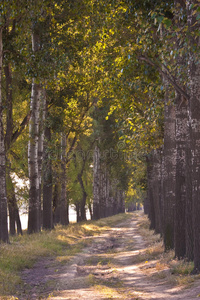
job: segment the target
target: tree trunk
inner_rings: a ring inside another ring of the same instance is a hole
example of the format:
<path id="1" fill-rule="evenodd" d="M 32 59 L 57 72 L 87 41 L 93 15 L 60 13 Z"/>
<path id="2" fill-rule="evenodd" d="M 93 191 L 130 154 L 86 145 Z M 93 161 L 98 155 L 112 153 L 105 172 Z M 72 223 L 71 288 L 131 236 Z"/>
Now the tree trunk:
<path id="1" fill-rule="evenodd" d="M 194 259 L 194 251 L 193 249 L 194 245 L 193 224 L 193 211 L 192 206 L 193 208 L 192 197 L 192 169 L 191 162 L 192 164 L 191 157 L 191 140 L 190 142 L 191 134 L 190 136 L 191 128 L 191 118 L 189 117 L 187 129 L 186 144 L 186 178 L 185 176 L 186 182 L 186 206 L 185 211 L 186 213 L 185 217 L 186 227 L 186 257 L 188 261 L 193 261 Z"/>
<path id="2" fill-rule="evenodd" d="M 43 168 L 43 228 L 46 229 L 52 229 L 53 227 L 53 215 L 52 198 L 53 200 L 52 191 L 52 166 L 50 154 L 48 144 L 51 140 L 51 130 L 50 128 L 46 126 L 45 129 L 44 135 L 45 135 L 44 147 Z"/>
<path id="3" fill-rule="evenodd" d="M 9 65 L 6 65 L 4 68 L 6 80 L 6 105 L 7 109 L 6 122 L 6 128 L 5 143 L 6 151 L 9 149 L 13 132 L 13 113 L 12 94 L 12 79 L 10 67 Z"/>
<path id="4" fill-rule="evenodd" d="M 175 256 L 179 259 L 184 258 L 186 251 L 186 236 L 185 224 L 185 220 L 186 192 L 186 147 L 187 125 L 188 112 L 187 111 L 187 104 L 185 100 L 179 94 L 176 99 L 176 188 L 175 207 L 174 230 L 174 240 Z"/>
<path id="5" fill-rule="evenodd" d="M 175 184 L 176 162 L 176 156 L 175 133 L 175 108 L 173 104 L 168 104 L 169 100 L 168 99 L 167 90 L 166 92 L 165 116 L 164 124 L 165 128 L 164 129 L 164 147 L 163 151 L 164 159 L 164 163 L 163 186 L 163 209 L 164 213 L 163 228 L 163 234 L 164 240 L 165 250 L 169 250 L 174 248 L 174 215 L 175 193 Z"/>
<path id="6" fill-rule="evenodd" d="M 19 234 L 23 235 L 23 233 L 21 223 L 19 212 L 19 210 L 17 206 L 16 205 L 15 214 L 15 219 L 17 227 L 17 232 L 18 236 Z M 15 199 L 15 204 L 16 202 L 16 197 Z M 14 196 L 15 198 L 15 195 Z"/>
<path id="7" fill-rule="evenodd" d="M 76 211 L 77 219 L 77 223 L 81 221 L 80 207 L 80 203 L 78 201 L 76 204 L 75 202 Z"/>
<path id="8" fill-rule="evenodd" d="M 43 89 L 41 89 L 41 94 L 39 101 L 39 123 L 38 142 L 38 168 L 39 186 L 39 204 L 40 218 L 39 223 L 41 228 L 41 226 L 43 222 L 44 221 L 40 219 L 42 218 L 43 219 L 43 213 L 41 216 L 41 211 L 42 195 L 42 165 L 43 159 L 44 141 L 44 123 L 46 115 L 46 99 L 45 90 Z"/>
<path id="9" fill-rule="evenodd" d="M 61 212 L 60 205 L 60 185 L 61 185 L 59 181 L 58 182 L 58 178 L 53 179 L 55 180 L 54 188 L 53 193 L 53 224 L 57 224 L 60 223 L 60 210 Z"/>
<path id="10" fill-rule="evenodd" d="M 1 182 L 0 189 L 0 240 L 7 242 L 9 241 L 8 234 L 7 213 L 7 205 L 6 184 L 6 159 L 5 152 L 4 133 L 3 122 L 3 118 L 2 109 L 3 111 L 2 102 L 2 66 L 3 52 L 2 31 L 2 27 L 0 27 L 0 184 Z M 0 18 L 0 23 L 1 21 L 1 16 Z"/>
<path id="11" fill-rule="evenodd" d="M 152 193 L 155 217 L 155 232 L 157 233 L 161 233 L 161 150 L 159 149 L 157 149 L 153 151 L 152 156 L 152 165 L 153 163 L 152 170 Z"/>
<path id="12" fill-rule="evenodd" d="M 35 78 L 33 78 L 32 83 L 31 100 L 30 109 L 32 113 L 31 115 L 29 127 L 29 136 L 28 155 L 29 177 L 30 182 L 29 201 L 29 206 L 28 229 L 29 234 L 40 231 L 40 210 L 39 187 L 39 180 L 38 153 L 38 148 L 39 126 L 39 106 L 41 95 L 41 89 L 39 84 L 37 83 Z M 40 43 L 38 34 L 33 29 L 32 36 L 32 48 L 33 52 L 37 52 L 40 48 Z"/>
<path id="13" fill-rule="evenodd" d="M 149 206 L 149 212 L 148 216 L 150 221 L 150 229 L 156 230 L 155 229 L 155 210 L 153 198 L 153 162 L 152 153 L 146 157 L 147 163 L 147 187 L 148 185 L 147 191 L 147 195 Z"/>
<path id="14" fill-rule="evenodd" d="M 40 212 L 39 189 L 39 183 L 38 160 L 38 137 L 39 115 L 39 107 L 40 89 L 40 85 L 36 84 L 34 78 L 32 84 L 31 105 L 31 109 L 32 113 L 30 121 L 29 130 L 29 136 L 30 138 L 28 148 L 28 154 L 29 176 L 30 183 L 29 200 L 29 210 L 28 229 L 28 233 L 38 232 L 40 229 Z"/>
<path id="15" fill-rule="evenodd" d="M 80 184 L 82 191 L 82 197 L 80 207 L 81 219 L 82 221 L 86 220 L 86 208 L 85 210 L 87 195 L 84 185 L 83 180 L 81 174 L 78 175 L 78 180 Z"/>
<path id="16" fill-rule="evenodd" d="M 98 146 L 96 145 L 94 150 L 93 167 L 93 219 L 96 220 L 100 218 L 100 150 Z"/>
<path id="17" fill-rule="evenodd" d="M 199 23 L 197 19 L 196 4 L 198 7 L 199 3 L 197 0 L 189 0 L 185 3 L 187 4 L 188 18 L 188 26 L 190 34 L 189 61 L 189 87 L 190 91 L 189 112 L 190 119 L 191 125 L 190 129 L 191 155 L 192 182 L 192 191 L 193 213 L 192 211 L 193 217 L 194 255 L 194 273 L 200 272 L 200 217 L 200 178 L 199 174 L 200 166 L 200 113 L 199 115 L 200 107 L 200 84 L 199 86 L 200 78 L 200 67 L 198 54 L 199 52 L 198 50 L 200 46 L 200 38 L 198 34 L 200 27 Z M 195 46 L 196 48 L 197 51 L 195 51 Z"/>
<path id="18" fill-rule="evenodd" d="M 62 225 L 67 225 L 69 224 L 68 209 L 67 193 L 66 189 L 67 185 L 66 178 L 66 137 L 65 133 L 62 134 L 61 143 L 61 174 L 62 172 L 61 179 L 61 206 L 60 217 L 60 221 Z"/>

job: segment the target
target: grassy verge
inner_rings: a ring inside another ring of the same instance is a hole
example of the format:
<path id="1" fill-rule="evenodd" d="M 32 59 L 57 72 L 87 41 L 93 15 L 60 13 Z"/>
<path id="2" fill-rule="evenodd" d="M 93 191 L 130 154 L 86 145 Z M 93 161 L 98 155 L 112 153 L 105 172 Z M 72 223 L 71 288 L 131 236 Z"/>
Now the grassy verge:
<path id="1" fill-rule="evenodd" d="M 190 287 L 195 280 L 200 279 L 200 275 L 191 275 L 191 270 L 192 272 L 194 266 L 192 262 L 188 262 L 184 260 L 178 260 L 174 258 L 175 254 L 173 250 L 168 252 L 164 252 L 164 248 L 163 243 L 159 234 L 155 234 L 153 230 L 149 230 L 149 221 L 147 216 L 143 215 L 139 217 L 139 221 L 138 225 L 140 234 L 142 235 L 147 243 L 147 247 L 145 251 L 141 256 L 137 258 L 142 262 L 147 261 L 147 266 L 146 271 L 148 274 L 148 262 L 156 260 L 155 266 L 150 268 L 149 275 L 158 279 L 165 279 L 170 283 L 174 285 L 184 286 L 185 288 Z"/>
<path id="2" fill-rule="evenodd" d="M 10 237 L 10 244 L 0 244 L 0 299 L 14 299 L 11 295 L 15 294 L 17 285 L 21 283 L 20 272 L 25 268 L 31 268 L 36 261 L 42 257 L 48 257 L 53 256 L 60 262 L 64 262 L 64 263 L 83 249 L 90 241 L 89 237 L 99 234 L 108 230 L 113 226 L 130 217 L 128 214 L 120 214 L 115 216 L 95 221 L 82 222 L 78 224 L 71 224 L 65 227 L 58 225 L 53 231 L 42 231 L 41 233 L 29 235 L 25 233 L 23 236 Z"/>

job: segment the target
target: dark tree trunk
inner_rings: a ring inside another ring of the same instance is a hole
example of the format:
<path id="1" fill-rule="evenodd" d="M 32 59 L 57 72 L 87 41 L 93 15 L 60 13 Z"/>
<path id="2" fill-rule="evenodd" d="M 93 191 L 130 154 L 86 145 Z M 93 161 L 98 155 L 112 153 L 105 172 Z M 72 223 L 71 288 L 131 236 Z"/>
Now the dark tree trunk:
<path id="1" fill-rule="evenodd" d="M 186 178 L 185 180 L 186 172 L 186 147 L 187 125 L 188 114 L 187 109 L 187 104 L 185 100 L 179 95 L 178 95 L 176 99 L 176 187 L 175 208 L 174 231 L 174 240 L 175 256 L 179 259 L 184 258 L 186 253 L 186 240 L 185 217 L 186 211 L 185 213 L 186 201 Z"/>
<path id="2" fill-rule="evenodd" d="M 191 155 L 191 149 L 190 134 L 191 130 L 190 119 L 189 117 L 188 128 L 187 126 L 186 147 L 186 178 L 185 176 L 186 182 L 186 206 L 185 210 L 186 214 L 185 216 L 186 228 L 186 257 L 188 261 L 193 261 L 194 259 L 194 249 L 193 251 L 194 245 L 193 224 L 193 211 L 192 206 L 193 208 L 192 197 L 192 176 Z"/>
<path id="3" fill-rule="evenodd" d="M 91 221 L 93 218 L 92 206 L 90 202 L 88 205 L 89 213 L 90 211 Z"/>
<path id="4" fill-rule="evenodd" d="M 53 195 L 53 224 L 57 224 L 60 223 L 60 196 L 61 198 L 60 193 L 60 182 L 56 181 L 58 180 L 58 178 L 55 178 L 55 181 Z"/>
<path id="5" fill-rule="evenodd" d="M 40 231 L 40 211 L 39 186 L 39 179 L 38 156 L 38 146 L 39 124 L 39 102 L 41 95 L 41 89 L 39 84 L 37 83 L 35 78 L 33 78 L 32 83 L 31 100 L 30 109 L 32 112 L 29 125 L 29 137 L 28 154 L 29 176 L 30 183 L 29 198 L 29 205 L 28 228 L 28 232 L 29 234 Z M 34 53 L 38 52 L 40 48 L 40 43 L 38 33 L 34 27 L 32 34 L 32 49 Z M 34 23 L 33 27 L 36 25 Z"/>
<path id="6" fill-rule="evenodd" d="M 96 220 L 100 218 L 100 150 L 98 146 L 96 145 L 94 150 L 93 167 L 93 219 Z"/>
<path id="7" fill-rule="evenodd" d="M 3 110 L 2 103 L 2 64 L 3 52 L 2 31 L 2 27 L 0 27 L 0 184 L 1 182 L 0 189 L 0 240 L 6 242 L 10 241 L 9 240 L 8 235 L 7 212 L 7 205 L 6 184 L 6 160 L 5 149 L 4 134 L 3 121 L 2 108 Z M 0 23 L 1 21 L 1 15 L 0 17 Z"/>
<path id="8" fill-rule="evenodd" d="M 19 212 L 18 207 L 16 207 L 15 214 L 15 219 L 17 227 L 17 232 L 18 236 L 19 234 L 23 235 L 23 233 L 21 223 Z M 15 200 L 16 202 L 16 199 Z"/>
<path id="9" fill-rule="evenodd" d="M 161 233 L 161 150 L 159 149 L 153 151 L 152 156 L 153 169 L 152 172 L 152 191 L 153 199 L 155 214 L 155 232 L 157 233 Z"/>
<path id="10" fill-rule="evenodd" d="M 77 202 L 75 205 L 76 209 L 77 221 L 77 223 L 81 221 L 80 207 L 80 203 Z"/>
<path id="11" fill-rule="evenodd" d="M 66 136 L 63 132 L 61 142 L 61 170 L 62 174 L 61 181 L 61 204 L 60 209 L 61 207 L 60 214 L 60 221 L 62 225 L 67 225 L 69 224 L 68 209 L 67 193 L 66 188 L 67 188 L 66 169 Z"/>
<path id="12" fill-rule="evenodd" d="M 189 71 L 189 88 L 190 92 L 189 109 L 189 114 L 191 122 L 190 133 L 191 158 L 192 180 L 192 198 L 193 204 L 192 208 L 193 222 L 194 251 L 194 272 L 200 272 L 200 216 L 200 178 L 199 174 L 200 166 L 200 106 L 200 90 L 199 86 L 200 70 L 200 66 L 199 61 L 198 52 L 200 45 L 200 37 L 195 33 L 200 31 L 200 25 L 197 19 L 197 15 L 196 6 L 199 6 L 199 2 L 196 0 L 189 0 L 185 3 L 187 4 L 188 18 L 188 26 L 190 34 Z M 197 51 L 195 51 L 195 46 L 196 48 Z"/>
<path id="13" fill-rule="evenodd" d="M 164 213 L 163 228 L 163 233 L 165 249 L 166 251 L 174 248 L 174 216 L 175 194 L 175 184 L 176 162 L 176 155 L 175 132 L 175 108 L 173 104 L 168 104 L 169 100 L 167 95 L 168 91 L 166 91 L 165 117 L 164 122 L 164 147 L 163 151 L 164 159 L 163 190 L 163 209 Z"/>
<path id="14" fill-rule="evenodd" d="M 86 193 L 83 181 L 81 174 L 78 175 L 78 180 L 80 184 L 82 191 L 82 197 L 80 207 L 81 218 L 82 222 L 84 220 L 86 220 L 86 211 L 85 207 L 86 205 L 87 193 Z"/>
<path id="15" fill-rule="evenodd" d="M 153 181 L 152 183 L 153 177 L 153 167 L 152 154 L 150 154 L 150 155 L 146 157 L 147 163 L 147 183 L 148 187 L 147 191 L 147 195 L 149 206 L 149 212 L 148 216 L 150 221 L 150 229 L 156 230 L 155 229 L 155 210 L 153 198 Z"/>
<path id="16" fill-rule="evenodd" d="M 52 195 L 52 166 L 49 149 L 48 144 L 51 140 L 51 130 L 49 127 L 45 127 L 45 135 L 44 148 L 43 169 L 43 228 L 48 229 L 52 229 L 53 227 L 53 218 Z"/>

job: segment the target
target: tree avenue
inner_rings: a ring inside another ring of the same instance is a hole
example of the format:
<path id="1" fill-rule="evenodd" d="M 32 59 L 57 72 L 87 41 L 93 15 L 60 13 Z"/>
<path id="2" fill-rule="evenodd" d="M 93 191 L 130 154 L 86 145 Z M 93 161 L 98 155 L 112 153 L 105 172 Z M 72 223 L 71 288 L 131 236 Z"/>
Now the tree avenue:
<path id="1" fill-rule="evenodd" d="M 151 223 L 150 227 L 162 236 L 166 251 L 174 249 L 176 258 L 194 261 L 194 273 L 200 272 L 200 198 L 199 166 L 200 162 L 200 86 L 200 59 L 199 55 L 200 37 L 200 0 L 151 1 L 147 0 L 79 1 L 32 1 L 26 2 L 13 0 L 0 5 L 0 182 L 0 241 L 9 242 L 7 218 L 7 209 L 9 214 L 9 229 L 11 235 L 22 234 L 19 212 L 28 209 L 28 234 L 39 232 L 44 229 L 52 230 L 56 224 L 69 225 L 69 206 L 74 205 L 77 215 L 77 222 L 86 220 L 86 208 L 93 220 L 123 212 L 133 210 L 143 205 Z M 16 183 L 16 177 L 29 180 L 29 184 L 19 188 Z"/>

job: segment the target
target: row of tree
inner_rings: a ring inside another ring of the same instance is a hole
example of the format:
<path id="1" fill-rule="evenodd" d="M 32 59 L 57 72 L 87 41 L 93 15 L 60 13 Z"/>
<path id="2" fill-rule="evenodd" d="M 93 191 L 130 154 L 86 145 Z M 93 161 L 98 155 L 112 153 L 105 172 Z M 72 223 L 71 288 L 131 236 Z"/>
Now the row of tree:
<path id="1" fill-rule="evenodd" d="M 148 196 L 145 202 L 145 211 L 148 212 L 152 228 L 163 236 L 165 248 L 167 250 L 175 248 L 175 255 L 178 259 L 185 258 L 190 261 L 194 260 L 194 272 L 200 272 L 200 255 L 199 250 L 200 244 L 199 199 L 199 190 L 200 186 L 199 177 L 199 166 L 200 158 L 199 145 L 200 132 L 199 128 L 200 116 L 199 112 L 200 96 L 199 90 L 200 76 L 199 51 L 200 42 L 199 33 L 199 13 L 200 9 L 199 5 L 199 1 L 174 1 L 173 12 L 171 23 L 175 29 L 174 34 L 170 35 L 164 28 L 161 33 L 161 39 L 168 37 L 168 41 L 173 57 L 168 61 L 163 55 L 163 65 L 160 71 L 165 89 L 164 128 L 164 143 L 162 147 L 156 149 L 147 156 L 148 190 Z M 175 89 L 175 95 L 171 92 L 170 81 Z M 169 73 L 169 68 L 165 67 L 170 63 L 174 65 Z"/>
<path id="2" fill-rule="evenodd" d="M 14 234 L 16 221 L 20 232 L 18 205 L 19 195 L 13 185 L 12 174 L 16 174 L 20 177 L 29 178 L 30 184 L 28 188 L 29 233 L 40 231 L 42 227 L 52 229 L 55 223 L 68 224 L 68 207 L 70 202 L 75 205 L 77 212 L 77 220 L 84 220 L 86 203 L 94 219 L 124 211 L 124 201 L 130 202 L 144 196 L 145 191 L 148 186 L 145 208 L 151 220 L 151 227 L 163 235 L 166 250 L 174 248 L 177 258 L 185 257 L 195 263 L 195 272 L 200 270 L 199 173 L 200 153 L 199 126 L 200 122 L 199 105 L 199 35 L 200 13 L 199 0 L 139 1 L 122 0 L 104 1 L 48 1 L 17 1 L 12 0 L 1 5 L 0 34 L 0 107 L 0 212 L 0 239 L 8 242 L 7 219 L 7 202 L 10 216 L 10 230 Z"/>
<path id="3" fill-rule="evenodd" d="M 98 101 L 104 97 L 100 95 L 101 87 L 97 87 L 100 80 L 100 74 L 97 66 L 99 54 L 97 49 L 99 40 L 101 26 L 98 8 L 98 1 L 93 3 L 89 1 L 58 1 L 53 3 L 49 1 L 30 2 L 22 1 L 4 1 L 1 7 L 0 34 L 0 78 L 1 136 L 0 165 L 0 240 L 8 242 L 7 205 L 9 213 L 10 233 L 15 234 L 17 224 L 17 232 L 22 234 L 18 205 L 28 206 L 28 233 L 39 232 L 41 228 L 52 229 L 57 222 L 65 225 L 69 224 L 68 212 L 69 204 L 73 204 L 77 212 L 77 221 L 86 220 L 86 204 L 93 219 L 107 215 L 111 215 L 125 210 L 124 200 L 127 183 L 127 177 L 125 167 L 125 160 L 114 157 L 110 150 L 118 154 L 124 149 L 118 149 L 115 143 L 120 138 L 115 127 L 115 120 L 106 120 L 109 104 L 106 109 L 99 107 Z M 29 184 L 20 190 L 16 190 L 15 177 L 29 178 Z M 108 145 L 105 140 L 112 140 L 115 135 L 113 142 Z M 120 180 L 125 172 L 124 184 Z M 95 156 L 99 150 L 98 160 Z M 123 170 L 118 171 L 123 164 Z M 92 204 L 93 193 L 95 198 Z M 106 9 L 102 6 L 104 14 Z"/>

